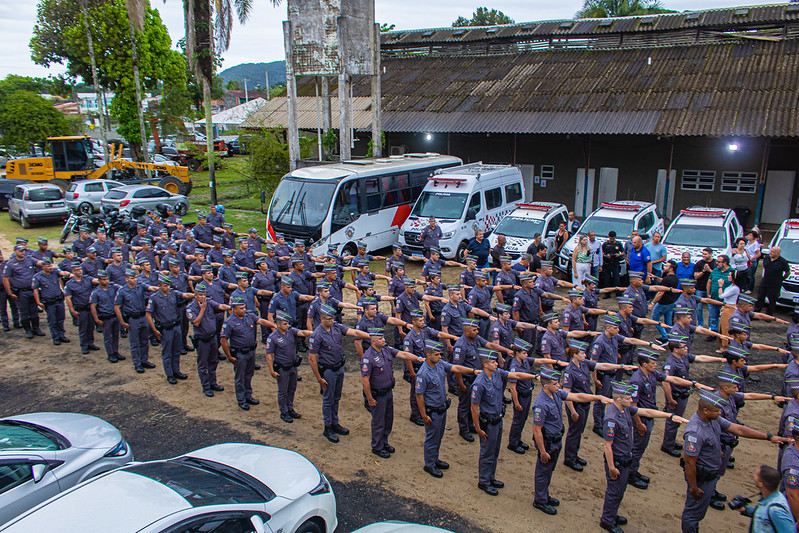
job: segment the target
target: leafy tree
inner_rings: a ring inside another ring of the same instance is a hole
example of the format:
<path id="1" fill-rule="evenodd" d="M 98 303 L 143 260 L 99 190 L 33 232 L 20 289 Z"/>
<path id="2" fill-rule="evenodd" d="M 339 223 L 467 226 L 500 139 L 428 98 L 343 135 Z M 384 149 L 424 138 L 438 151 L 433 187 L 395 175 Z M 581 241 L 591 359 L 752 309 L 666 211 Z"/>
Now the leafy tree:
<path id="1" fill-rule="evenodd" d="M 42 141 L 48 136 L 72 134 L 69 122 L 62 113 L 55 108 L 52 103 L 33 92 L 25 90 L 18 89 L 3 95 L 0 101 L 0 137 L 2 144 L 14 146 L 21 151 L 26 150 L 30 142 Z M 0 82 L 1 86 L 6 82 Z"/>
<path id="2" fill-rule="evenodd" d="M 675 12 L 664 8 L 660 0 L 585 0 L 583 8 L 575 14 L 575 18 L 601 18 L 648 15 L 649 14 L 668 13 Z"/>
<path id="3" fill-rule="evenodd" d="M 230 80 L 225 85 L 225 89 L 230 90 L 241 90 L 244 88 L 239 80 Z"/>
<path id="4" fill-rule="evenodd" d="M 499 10 L 493 9 L 490 10 L 485 7 L 478 7 L 476 11 L 473 14 L 471 19 L 467 19 L 460 15 L 452 24 L 453 27 L 479 26 L 487 26 L 503 24 L 510 24 L 516 22 Z"/>
<path id="5" fill-rule="evenodd" d="M 395 29 L 395 24 L 380 23 L 380 32 L 387 32 L 391 31 Z"/>

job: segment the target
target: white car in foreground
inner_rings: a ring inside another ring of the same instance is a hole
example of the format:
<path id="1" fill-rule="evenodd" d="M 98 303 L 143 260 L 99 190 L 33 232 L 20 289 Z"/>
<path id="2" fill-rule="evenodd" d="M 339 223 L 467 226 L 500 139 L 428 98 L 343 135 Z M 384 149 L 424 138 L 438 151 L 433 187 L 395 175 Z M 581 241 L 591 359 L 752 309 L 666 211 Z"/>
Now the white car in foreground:
<path id="1" fill-rule="evenodd" d="M 732 209 L 710 207 L 695 206 L 682 210 L 670 225 L 663 238 L 662 242 L 667 250 L 667 259 L 680 263 L 683 251 L 691 254 L 691 262 L 695 263 L 702 258 L 702 250 L 706 247 L 712 248 L 714 257 L 723 254 L 730 254 L 735 245 L 735 240 L 743 235 L 743 229 Z"/>
<path id="2" fill-rule="evenodd" d="M 54 413 L 43 412 L 8 417 L 0 420 L 0 524 L 4 523 L 55 495 L 99 474 L 118 468 L 133 460 L 133 454 L 117 428 L 97 417 L 75 413 Z"/>
<path id="3" fill-rule="evenodd" d="M 86 482 L 52 498 L 34 509 L 0 528 L 5 533 L 56 531 L 63 533 L 157 532 L 168 533 L 222 532 L 327 533 L 334 531 L 337 525 L 335 497 L 328 481 L 312 463 L 299 454 L 288 450 L 253 444 L 227 443 L 207 447 L 172 459 L 131 464 Z"/>
<path id="4" fill-rule="evenodd" d="M 765 247 L 761 250 L 764 256 L 768 255 L 770 247 L 779 246 L 781 249 L 781 255 L 789 264 L 791 274 L 783 281 L 782 288 L 776 304 L 780 305 L 792 307 L 799 305 L 799 219 L 786 219 L 782 224 L 776 233 L 767 249 Z"/>
<path id="5" fill-rule="evenodd" d="M 391 520 L 368 525 L 353 532 L 354 533 L 452 533 L 451 531 L 431 526 L 417 524 L 400 521 Z"/>

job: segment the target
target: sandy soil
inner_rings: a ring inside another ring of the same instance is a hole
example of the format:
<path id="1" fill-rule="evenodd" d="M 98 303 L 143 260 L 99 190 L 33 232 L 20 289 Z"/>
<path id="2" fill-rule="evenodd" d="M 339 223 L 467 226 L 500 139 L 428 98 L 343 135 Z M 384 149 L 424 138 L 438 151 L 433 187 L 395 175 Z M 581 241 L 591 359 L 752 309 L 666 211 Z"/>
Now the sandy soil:
<path id="1" fill-rule="evenodd" d="M 398 452 L 386 461 L 369 453 L 370 415 L 363 409 L 358 367 L 352 345 L 347 341 L 348 364 L 340 415 L 342 424 L 352 431 L 335 446 L 322 438 L 321 401 L 318 387 L 306 362 L 300 369 L 304 379 L 299 385 L 295 407 L 304 417 L 289 426 L 278 419 L 275 382 L 264 369 L 255 373 L 254 394 L 262 403 L 245 413 L 235 405 L 232 364 L 219 363 L 219 382 L 227 389 L 210 400 L 201 393 L 192 353 L 182 359 L 182 369 L 190 378 L 171 387 L 163 377 L 159 348 L 151 348 L 151 359 L 158 367 L 141 376 L 135 373 L 129 360 L 115 364 L 108 363 L 102 351 L 81 356 L 75 328 L 67 320 L 67 332 L 74 343 L 56 347 L 45 337 L 28 341 L 18 329 L 0 336 L 0 357 L 3 369 L 0 415 L 33 410 L 80 410 L 103 416 L 116 423 L 130 441 L 139 459 L 171 456 L 214 442 L 249 440 L 293 449 L 307 456 L 336 483 L 342 517 L 340 532 L 380 519 L 399 518 L 448 527 L 455 531 L 551 531 L 576 525 L 597 532 L 605 485 L 601 439 L 587 429 L 580 455 L 590 463 L 582 474 L 558 464 L 550 492 L 562 502 L 557 517 L 548 517 L 532 507 L 535 454 L 516 455 L 505 448 L 512 413 L 507 412 L 497 475 L 507 485 L 495 499 L 476 489 L 478 444 L 465 442 L 458 436 L 454 410 L 450 410 L 441 456 L 452 465 L 442 480 L 434 479 L 422 471 L 423 429 L 409 422 L 409 385 L 401 379 L 401 366 L 396 364 L 395 421 L 391 442 Z M 625 532 L 677 531 L 686 488 L 677 460 L 658 451 L 664 424 L 658 422 L 640 470 L 654 479 L 646 492 L 629 487 L 620 512 L 630 519 Z M 776 447 L 765 442 L 743 440 L 735 453 L 737 461 L 720 482 L 717 490 L 729 495 L 754 493 L 752 474 L 760 464 L 776 464 Z M 776 432 L 779 411 L 772 402 L 748 402 L 739 418 L 754 428 Z M 743 530 L 749 521 L 728 509 L 722 512 L 710 510 L 701 527 L 706 531 Z M 755 324 L 752 336 L 759 342 L 783 345 L 784 326 Z M 762 382 L 750 384 L 750 391 L 778 391 L 781 372 L 761 372 Z M 693 376 L 715 387 L 716 364 L 696 364 Z M 753 354 L 754 363 L 776 362 L 780 356 L 769 352 Z M 716 346 L 697 340 L 695 353 L 712 353 Z M 457 269 L 446 269 L 445 280 L 455 279 Z M 523 440 L 532 442 L 532 429 L 528 423 Z M 344 323 L 354 324 L 354 314 L 347 310 Z M 696 397 L 690 400 L 687 418 L 695 409 Z M 128 354 L 127 340 L 121 340 L 121 352 Z M 263 346 L 259 346 L 259 362 L 264 363 Z M 654 329 L 647 328 L 645 338 L 653 338 Z M 385 292 L 385 282 L 379 281 L 378 292 Z M 410 267 L 409 275 L 418 275 L 418 267 Z M 600 300 L 600 305 L 607 306 L 614 300 Z M 382 265 L 375 264 L 374 272 L 382 272 Z"/>

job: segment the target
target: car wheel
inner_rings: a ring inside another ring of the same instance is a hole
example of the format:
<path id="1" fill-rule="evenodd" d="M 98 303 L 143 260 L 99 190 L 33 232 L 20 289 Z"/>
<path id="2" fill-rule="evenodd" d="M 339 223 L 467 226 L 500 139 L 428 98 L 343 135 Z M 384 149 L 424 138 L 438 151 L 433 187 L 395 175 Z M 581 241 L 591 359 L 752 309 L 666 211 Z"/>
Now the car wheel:
<path id="1" fill-rule="evenodd" d="M 342 249 L 342 257 L 350 256 L 354 257 L 357 253 L 357 249 L 354 243 L 349 243 Z M 351 260 L 344 260 L 344 266 L 348 266 L 351 264 Z"/>
<path id="2" fill-rule="evenodd" d="M 86 202 L 82 202 L 84 203 L 79 204 L 77 210 L 80 215 L 84 215 L 87 216 L 92 214 L 93 212 L 93 207 L 90 203 Z"/>
<path id="3" fill-rule="evenodd" d="M 310 520 L 303 524 L 298 528 L 296 533 L 324 533 L 323 529 L 316 521 Z"/>
<path id="4" fill-rule="evenodd" d="M 23 215 L 21 215 L 20 218 L 20 223 L 22 228 L 25 229 L 30 229 L 31 225 L 27 218 Z"/>
<path id="5" fill-rule="evenodd" d="M 465 263 L 466 255 L 467 248 L 468 244 L 465 240 L 457 246 L 455 257 L 455 261 L 462 263 Z"/>
<path id="6" fill-rule="evenodd" d="M 176 206 L 176 212 L 180 217 L 185 216 L 188 211 L 188 207 L 186 204 L 182 203 L 178 203 Z"/>

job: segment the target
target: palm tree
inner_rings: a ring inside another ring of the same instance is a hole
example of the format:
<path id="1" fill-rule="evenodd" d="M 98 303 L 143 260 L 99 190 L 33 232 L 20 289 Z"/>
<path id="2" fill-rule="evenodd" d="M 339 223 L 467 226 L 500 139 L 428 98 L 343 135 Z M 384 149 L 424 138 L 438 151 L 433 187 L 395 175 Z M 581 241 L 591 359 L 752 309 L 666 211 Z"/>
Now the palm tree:
<path id="1" fill-rule="evenodd" d="M 186 31 L 186 53 L 190 67 L 197 78 L 202 80 L 206 128 L 206 135 L 209 175 L 210 198 L 213 205 L 217 203 L 213 154 L 213 128 L 211 108 L 211 86 L 218 54 L 228 49 L 230 42 L 234 11 L 239 22 L 243 24 L 247 21 L 255 0 L 183 0 L 184 8 L 184 19 Z M 273 6 L 279 5 L 281 0 L 270 0 Z"/>

